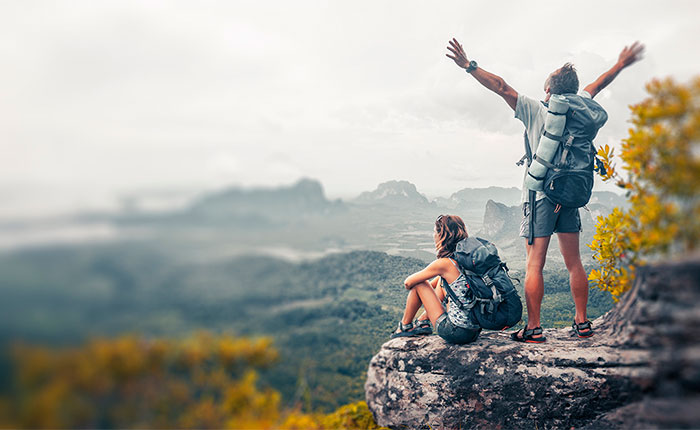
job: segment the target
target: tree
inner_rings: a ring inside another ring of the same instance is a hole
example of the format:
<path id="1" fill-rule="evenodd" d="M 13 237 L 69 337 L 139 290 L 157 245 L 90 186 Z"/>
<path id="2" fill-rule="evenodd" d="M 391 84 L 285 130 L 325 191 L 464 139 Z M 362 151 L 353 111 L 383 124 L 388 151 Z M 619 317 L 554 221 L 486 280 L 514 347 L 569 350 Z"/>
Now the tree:
<path id="1" fill-rule="evenodd" d="M 277 353 L 272 347 L 269 339 L 252 340 L 222 336 L 216 337 L 203 332 L 194 336 L 176 341 L 125 336 L 114 339 L 94 339 L 84 345 L 58 349 L 39 346 L 17 345 L 13 348 L 13 380 L 8 399 L 0 399 L 0 412 L 8 415 L 0 417 L 0 424 L 25 428 L 271 428 L 279 421 L 279 393 L 269 389 L 260 391 L 256 385 L 256 369 L 268 367 L 277 359 Z"/>
<path id="2" fill-rule="evenodd" d="M 149 339 L 133 336 L 124 336 L 113 339 L 94 339 L 83 345 L 60 348 L 17 344 L 12 347 L 12 382 L 0 394 L 0 428 L 197 428 L 270 429 L 275 428 L 298 429 L 378 429 L 365 402 L 348 404 L 331 413 L 301 413 L 299 409 L 287 410 L 280 409 L 280 395 L 276 390 L 258 388 L 256 369 L 267 368 L 278 360 L 278 356 L 269 339 L 251 339 L 212 335 L 202 332 L 183 340 Z"/>
<path id="3" fill-rule="evenodd" d="M 607 144 L 597 152 L 607 170 L 602 176 L 604 181 L 613 182 L 626 191 L 630 204 L 627 210 L 616 208 L 606 217 L 599 217 L 595 237 L 589 246 L 594 252 L 594 257 L 600 264 L 600 269 L 592 270 L 588 279 L 600 289 L 610 291 L 615 299 L 629 289 L 634 281 L 636 268 L 657 257 L 679 255 L 696 250 L 700 236 L 700 114 L 700 76 L 685 85 L 676 83 L 673 79 L 654 80 L 646 86 L 649 97 L 631 108 L 633 128 L 629 129 L 629 136 L 622 142 L 620 158 L 625 176 L 616 169 L 613 150 Z"/>

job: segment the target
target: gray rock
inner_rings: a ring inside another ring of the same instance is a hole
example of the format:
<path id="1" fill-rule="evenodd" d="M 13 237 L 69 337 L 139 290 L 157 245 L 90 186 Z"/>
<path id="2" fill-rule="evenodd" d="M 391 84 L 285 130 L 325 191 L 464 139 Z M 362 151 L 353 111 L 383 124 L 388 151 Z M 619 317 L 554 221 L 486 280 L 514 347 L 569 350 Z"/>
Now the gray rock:
<path id="1" fill-rule="evenodd" d="M 524 344 L 511 341 L 508 333 L 484 332 L 475 343 L 461 346 L 448 344 L 437 336 L 393 339 L 385 343 L 371 361 L 365 388 L 367 403 L 379 425 L 397 428 L 641 428 L 699 427 L 700 395 L 700 257 L 651 265 L 640 270 L 635 285 L 610 312 L 593 322 L 596 333 L 590 340 L 571 337 L 571 329 L 545 329 L 546 344 Z"/>

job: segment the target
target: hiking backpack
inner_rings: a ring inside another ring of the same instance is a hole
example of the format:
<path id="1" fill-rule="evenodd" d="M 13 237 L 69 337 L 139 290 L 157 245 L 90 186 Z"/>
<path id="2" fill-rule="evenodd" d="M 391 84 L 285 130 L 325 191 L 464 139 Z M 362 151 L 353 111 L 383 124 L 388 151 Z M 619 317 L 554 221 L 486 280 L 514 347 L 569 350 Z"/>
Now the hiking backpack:
<path id="1" fill-rule="evenodd" d="M 548 168 L 543 179 L 544 183 L 543 191 L 547 199 L 556 204 L 566 207 L 580 208 L 584 206 L 590 201 L 594 180 L 593 170 L 603 171 L 603 167 L 597 159 L 593 141 L 598 131 L 605 123 L 608 117 L 606 111 L 596 102 L 590 98 L 572 94 L 563 95 L 570 107 L 566 113 L 566 122 L 564 130 L 560 136 L 547 135 L 560 143 L 550 163 L 533 155 L 525 132 L 525 146 L 526 154 L 518 164 L 522 165 L 523 160 L 527 159 L 529 167 L 534 159 Z M 535 191 L 530 190 L 529 195 L 530 214 L 534 213 Z M 534 218 L 530 215 L 530 236 L 527 242 L 532 243 Z M 541 102 L 547 107 L 547 103 Z"/>
<path id="2" fill-rule="evenodd" d="M 485 239 L 469 237 L 457 243 L 453 257 L 467 281 L 467 290 L 466 297 L 458 297 L 446 281 L 442 279 L 442 284 L 451 300 L 475 323 L 484 329 L 501 330 L 514 326 L 522 319 L 522 303 L 509 275 L 507 266 L 499 257 L 496 247 Z"/>

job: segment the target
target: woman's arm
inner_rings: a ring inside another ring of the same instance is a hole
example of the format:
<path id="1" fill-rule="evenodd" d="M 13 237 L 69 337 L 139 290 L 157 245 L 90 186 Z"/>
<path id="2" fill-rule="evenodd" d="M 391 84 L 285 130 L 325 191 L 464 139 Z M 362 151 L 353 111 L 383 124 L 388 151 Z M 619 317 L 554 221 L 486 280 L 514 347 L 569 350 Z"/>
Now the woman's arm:
<path id="1" fill-rule="evenodd" d="M 447 259 L 441 258 L 442 259 L 437 259 L 431 263 L 424 269 L 411 275 L 405 279 L 404 283 L 405 287 L 409 290 L 422 282 L 427 281 L 436 277 L 437 276 L 442 276 L 445 272 L 445 263 L 448 263 Z"/>

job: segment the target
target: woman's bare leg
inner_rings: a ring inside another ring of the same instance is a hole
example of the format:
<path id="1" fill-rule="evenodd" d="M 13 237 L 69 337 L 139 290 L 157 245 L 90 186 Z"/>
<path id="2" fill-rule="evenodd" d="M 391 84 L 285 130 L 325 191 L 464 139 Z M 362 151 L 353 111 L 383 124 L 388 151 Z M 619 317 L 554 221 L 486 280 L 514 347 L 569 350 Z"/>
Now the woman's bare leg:
<path id="1" fill-rule="evenodd" d="M 411 292 L 415 292 L 420 303 L 422 303 L 426 313 L 434 326 L 438 317 L 442 315 L 445 311 L 440 300 L 433 286 L 427 281 L 421 282 L 423 283 L 418 284 L 411 289 Z M 419 307 L 416 307 L 411 317 L 412 319 Z"/>
<path id="2" fill-rule="evenodd" d="M 431 280 L 431 286 L 433 287 L 437 297 L 440 302 L 442 303 L 445 297 L 445 290 L 439 286 L 439 278 L 435 278 L 432 282 Z M 424 310 L 418 318 L 418 320 L 427 320 L 428 316 L 426 312 Z"/>
<path id="3" fill-rule="evenodd" d="M 421 300 L 417 292 L 415 287 L 408 291 L 409 292 L 407 297 L 405 311 L 401 322 L 404 324 L 408 324 L 412 322 L 417 312 L 420 308 L 422 304 Z"/>

